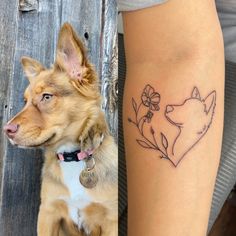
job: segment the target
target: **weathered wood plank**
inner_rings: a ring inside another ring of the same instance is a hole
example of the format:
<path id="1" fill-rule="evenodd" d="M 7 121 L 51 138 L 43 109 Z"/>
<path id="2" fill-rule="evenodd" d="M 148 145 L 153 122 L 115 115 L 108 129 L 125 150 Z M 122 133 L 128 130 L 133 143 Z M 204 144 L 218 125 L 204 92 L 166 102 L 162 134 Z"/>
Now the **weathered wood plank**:
<path id="1" fill-rule="evenodd" d="M 34 10 L 38 10 L 38 1 L 36 0 L 20 0 L 19 3 L 19 10 L 23 12 L 33 11 Z"/>
<path id="2" fill-rule="evenodd" d="M 12 79 L 12 65 L 11 63 L 14 57 L 15 39 L 17 35 L 14 34 L 17 22 L 17 0 L 10 0 L 1 2 L 0 9 L 0 45 L 1 43 L 0 50 L 0 130 L 4 122 L 5 122 L 4 118 L 8 108 L 8 102 L 6 98 L 7 96 L 7 91 L 8 85 Z M 1 131 L 0 136 L 0 179 L 2 179 L 2 168 L 3 164 L 4 144 L 6 140 Z M 1 201 L 1 192 L 0 194 L 0 203 Z M 0 190 L 1 188 L 1 181 L 0 183 Z"/>
<path id="3" fill-rule="evenodd" d="M 102 79 L 101 82 L 101 92 L 103 96 L 103 102 L 102 106 L 105 111 L 107 119 L 109 124 L 110 129 L 113 135 L 118 139 L 118 52 L 117 29 L 117 5 L 116 1 L 112 0 L 105 0 L 104 3 L 103 13 L 102 38 L 102 43 L 100 48 L 101 52 L 101 73 L 100 75 Z"/>
<path id="4" fill-rule="evenodd" d="M 72 24 L 75 29 L 88 50 L 88 54 L 89 58 L 96 68 L 99 75 L 100 73 L 100 49 L 102 18 L 102 13 L 103 1 L 86 0 L 86 1 L 71 0 L 67 0 L 62 2 L 62 7 L 61 24 L 68 22 Z"/>
<path id="5" fill-rule="evenodd" d="M 38 150 L 24 150 L 13 147 L 8 143 L 5 147 L 3 178 L 2 195 L 1 218 L 2 226 L 0 230 L 0 235 L 8 236 L 9 235 L 29 236 L 36 235 L 36 227 L 39 202 L 40 180 L 42 161 L 42 153 Z M 54 55 L 56 38 L 60 25 L 60 1 L 56 1 L 50 2 L 46 0 L 40 0 L 38 4 L 38 9 L 33 11 L 24 12 L 15 9 L 18 18 L 17 27 L 10 34 L 16 33 L 16 42 L 14 48 L 14 57 L 10 64 L 12 68 L 13 79 L 9 87 L 10 92 L 8 98 L 9 106 L 13 108 L 8 110 L 7 119 L 11 117 L 19 111 L 23 105 L 23 92 L 28 82 L 24 77 L 20 62 L 21 56 L 26 55 L 34 57 L 48 66 L 53 61 Z"/>

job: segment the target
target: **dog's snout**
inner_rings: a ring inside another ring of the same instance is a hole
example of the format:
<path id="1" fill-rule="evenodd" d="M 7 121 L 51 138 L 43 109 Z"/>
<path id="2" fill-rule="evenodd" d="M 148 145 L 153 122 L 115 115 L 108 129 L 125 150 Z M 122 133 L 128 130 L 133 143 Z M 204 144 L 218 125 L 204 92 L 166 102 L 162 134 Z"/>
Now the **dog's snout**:
<path id="1" fill-rule="evenodd" d="M 9 124 L 5 125 L 3 129 L 4 129 L 5 133 L 9 136 L 7 137 L 13 138 L 17 131 L 19 127 L 19 125 L 17 124 Z"/>
<path id="2" fill-rule="evenodd" d="M 166 113 L 172 112 L 174 109 L 174 107 L 170 105 L 169 104 L 166 108 Z"/>

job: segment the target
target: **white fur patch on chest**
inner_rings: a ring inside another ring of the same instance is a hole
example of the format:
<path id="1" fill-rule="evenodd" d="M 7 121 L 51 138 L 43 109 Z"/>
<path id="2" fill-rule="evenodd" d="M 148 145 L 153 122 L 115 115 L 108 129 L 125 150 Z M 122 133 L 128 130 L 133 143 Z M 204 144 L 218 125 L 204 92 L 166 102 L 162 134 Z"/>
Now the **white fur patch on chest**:
<path id="1" fill-rule="evenodd" d="M 70 193 L 70 197 L 67 198 L 63 197 L 62 199 L 67 203 L 71 219 L 76 223 L 78 223 L 78 211 L 82 209 L 88 205 L 92 202 L 91 196 L 87 193 L 86 189 L 82 186 L 79 180 L 79 177 L 81 172 L 85 167 L 84 161 L 74 162 L 68 162 L 60 161 L 60 165 L 63 176 L 64 183 L 68 189 Z M 74 145 L 70 144 L 63 146 L 58 149 L 57 153 L 69 152 L 73 152 L 79 148 Z"/>

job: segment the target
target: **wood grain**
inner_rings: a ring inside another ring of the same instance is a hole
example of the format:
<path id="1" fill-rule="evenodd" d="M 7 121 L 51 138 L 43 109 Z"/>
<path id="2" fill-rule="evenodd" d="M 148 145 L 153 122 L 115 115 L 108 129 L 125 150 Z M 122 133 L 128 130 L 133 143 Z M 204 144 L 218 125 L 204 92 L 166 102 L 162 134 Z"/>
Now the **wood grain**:
<path id="1" fill-rule="evenodd" d="M 114 136 L 118 139 L 117 125 L 118 123 L 118 111 L 117 107 L 118 101 L 118 50 L 117 27 L 117 6 L 116 1 L 112 0 L 105 0 L 103 15 L 102 28 L 102 42 L 100 50 L 101 50 L 101 73 L 100 75 L 102 79 L 101 82 L 101 92 L 103 96 L 103 108 L 106 112 L 106 117 L 109 122 L 109 126 L 111 131 Z M 110 36 L 113 35 L 113 37 Z"/>
<path id="2" fill-rule="evenodd" d="M 0 13 L 0 72 L 0 129 L 6 120 L 7 112 L 10 107 L 8 103 L 8 87 L 12 80 L 12 64 L 14 56 L 14 50 L 15 46 L 16 36 L 14 32 L 17 24 L 17 5 L 16 0 L 9 0 L 8 2 L 6 1 L 1 2 Z M 2 180 L 3 170 L 3 166 L 4 162 L 3 157 L 5 151 L 4 144 L 6 143 L 6 139 L 2 132 L 0 132 L 0 177 Z M 0 182 L 0 188 L 2 188 L 2 182 Z M 2 197 L 0 192 L 0 201 Z"/>
<path id="3" fill-rule="evenodd" d="M 115 0 L 96 1 L 92 0 L 81 1 L 75 0 L 10 0 L 1 2 L 0 13 L 0 127 L 23 107 L 23 91 L 27 85 L 27 81 L 24 77 L 20 62 L 20 58 L 24 55 L 34 57 L 48 67 L 53 63 L 58 35 L 59 29 L 64 22 L 68 22 L 72 24 L 85 44 L 88 48 L 88 54 L 90 59 L 95 66 L 101 81 L 101 90 L 104 97 L 103 107 L 106 112 L 110 127 L 113 134 L 117 137 L 117 96 L 116 92 L 117 72 L 116 12 L 116 4 Z M 42 150 L 25 150 L 16 148 L 10 145 L 1 131 L 0 142 L 0 176 L 1 180 L 0 203 L 0 236 L 9 236 L 13 235 L 22 236 L 31 236 L 36 235 L 37 214 L 40 201 L 39 197 L 41 168 L 43 163 Z"/>

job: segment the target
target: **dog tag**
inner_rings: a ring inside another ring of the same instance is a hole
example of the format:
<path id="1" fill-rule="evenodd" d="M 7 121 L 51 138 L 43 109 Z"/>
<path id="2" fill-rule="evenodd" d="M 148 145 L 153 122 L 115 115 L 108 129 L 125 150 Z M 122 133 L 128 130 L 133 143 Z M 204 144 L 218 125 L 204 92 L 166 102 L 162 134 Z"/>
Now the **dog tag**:
<path id="1" fill-rule="evenodd" d="M 85 158 L 86 167 L 81 173 L 79 179 L 80 179 L 80 183 L 86 188 L 94 188 L 97 184 L 98 180 L 98 176 L 95 171 L 94 169 L 95 165 L 95 159 L 91 156 L 89 156 L 86 160 Z"/>
<path id="2" fill-rule="evenodd" d="M 94 188 L 97 184 L 98 180 L 98 176 L 94 170 L 90 170 L 87 168 L 85 169 L 81 172 L 81 173 L 79 178 L 80 182 L 85 188 L 90 188 L 88 189 Z"/>

